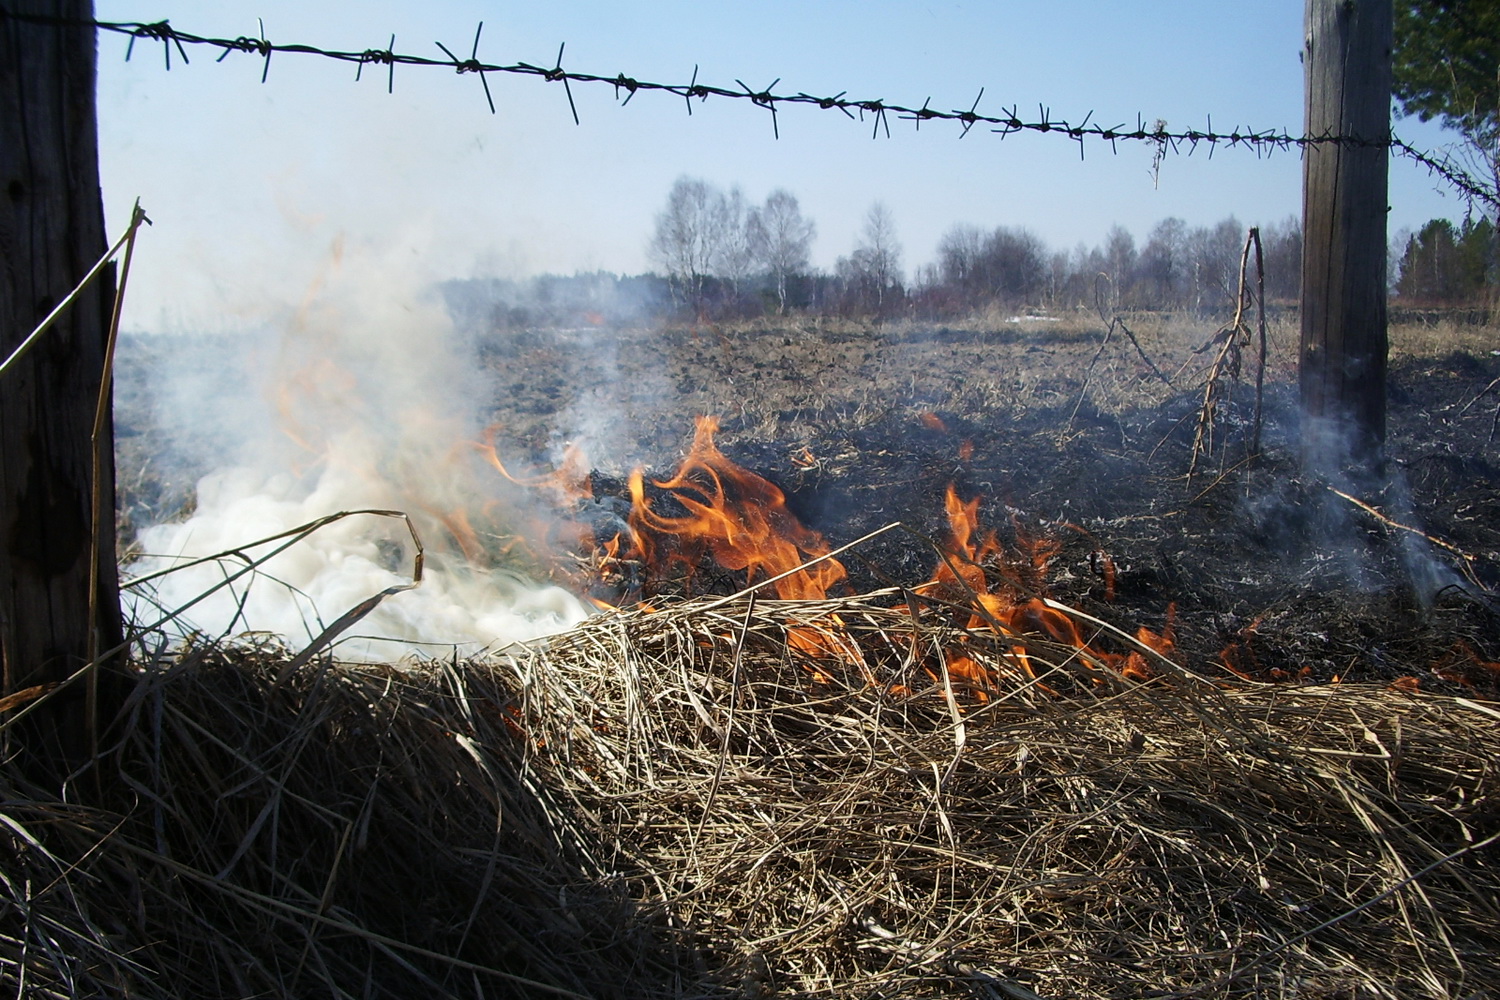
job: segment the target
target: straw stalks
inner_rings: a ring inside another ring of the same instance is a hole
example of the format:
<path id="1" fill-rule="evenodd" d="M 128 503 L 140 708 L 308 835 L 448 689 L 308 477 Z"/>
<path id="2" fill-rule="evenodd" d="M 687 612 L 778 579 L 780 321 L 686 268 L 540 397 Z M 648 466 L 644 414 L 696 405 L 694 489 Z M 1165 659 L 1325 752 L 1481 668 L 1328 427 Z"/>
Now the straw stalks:
<path id="1" fill-rule="evenodd" d="M 1264 380 L 1268 349 L 1264 294 L 1264 267 L 1258 228 L 1251 227 L 1241 254 L 1234 317 L 1194 353 L 1202 353 L 1217 345 L 1218 351 L 1209 368 L 1193 440 L 1188 474 L 1189 478 L 1197 471 L 1200 459 L 1213 450 L 1213 433 L 1219 401 L 1227 397 L 1225 378 L 1237 381 L 1241 372 L 1243 352 L 1255 341 L 1245 313 L 1252 298 L 1258 309 L 1259 354 L 1256 374 L 1254 411 L 1250 439 L 1247 443 L 1247 458 L 1259 455 L 1264 403 Z M 1256 275 L 1256 289 L 1253 296 L 1248 285 L 1248 270 L 1253 247 Z"/>
<path id="2" fill-rule="evenodd" d="M 1040 640 L 1025 640 L 1033 677 L 1018 669 L 1013 639 L 960 627 L 939 608 L 886 608 L 867 598 L 785 603 L 753 596 L 599 615 L 562 637 L 485 662 L 358 666 L 315 658 L 276 682 L 291 658 L 281 647 L 198 646 L 140 661 L 126 711 L 101 733 L 100 799 L 38 795 L 11 760 L 0 767 L 0 982 L 13 996 L 476 996 L 1485 997 L 1500 977 L 1496 708 L 1486 703 L 1372 687 L 1217 687 L 1184 670 L 1131 684 Z M 959 652 L 1000 679 L 982 691 L 948 665 Z M 802 653 L 789 634 L 835 636 L 840 657 Z"/>

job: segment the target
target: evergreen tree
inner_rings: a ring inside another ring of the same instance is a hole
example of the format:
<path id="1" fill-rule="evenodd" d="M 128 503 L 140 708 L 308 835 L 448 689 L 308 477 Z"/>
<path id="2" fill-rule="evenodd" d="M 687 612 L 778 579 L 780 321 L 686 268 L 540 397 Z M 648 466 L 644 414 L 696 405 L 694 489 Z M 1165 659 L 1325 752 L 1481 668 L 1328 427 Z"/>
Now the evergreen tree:
<path id="1" fill-rule="evenodd" d="M 1397 0 L 1394 13 L 1393 91 L 1403 113 L 1416 115 L 1425 122 L 1437 117 L 1464 137 L 1469 166 L 1489 184 L 1492 196 L 1500 184 L 1500 3 L 1495 0 Z M 1475 205 L 1494 222 L 1499 205 L 1491 203 Z"/>

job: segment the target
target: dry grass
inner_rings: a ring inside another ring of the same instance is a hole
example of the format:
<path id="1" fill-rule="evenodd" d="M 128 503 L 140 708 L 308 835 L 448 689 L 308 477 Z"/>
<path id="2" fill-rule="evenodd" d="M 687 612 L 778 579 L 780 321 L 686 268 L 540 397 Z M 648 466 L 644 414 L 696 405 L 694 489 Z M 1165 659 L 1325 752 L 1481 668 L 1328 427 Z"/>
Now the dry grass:
<path id="1" fill-rule="evenodd" d="M 1452 320 L 1443 320 L 1433 323 L 1404 323 L 1391 325 L 1388 332 L 1391 357 L 1441 358 L 1457 352 L 1481 356 L 1500 349 L 1500 327 L 1492 325 L 1487 326 L 1456 322 Z"/>
<path id="2" fill-rule="evenodd" d="M 1157 681 L 1130 684 L 1073 651 L 1028 638 L 1029 676 L 1009 640 L 929 605 L 916 621 L 891 595 L 802 604 L 708 600 L 600 616 L 548 644 L 484 662 L 373 667 L 316 661 L 291 672 L 286 650 L 203 645 L 137 663 L 126 709 L 104 735 L 104 755 L 59 797 L 32 786 L 17 758 L 0 763 L 0 988 L 17 996 L 826 996 L 1438 998 L 1494 997 L 1500 969 L 1496 705 L 1374 686 L 1224 688 L 1159 661 Z M 1176 390 L 1152 376 L 1133 345 L 1085 322 L 948 331 L 902 326 L 699 332 L 667 340 L 674 392 L 624 400 L 642 408 L 739 399 L 745 426 L 764 441 L 793 442 L 808 413 L 847 426 L 902 409 L 905 427 L 929 410 L 1016 415 L 1148 409 L 1201 380 L 1211 324 L 1142 316 L 1127 323 Z M 1273 326 L 1272 377 L 1286 382 L 1295 360 L 1295 327 Z M 1393 329 L 1397 352 L 1447 353 L 1463 329 L 1416 347 Z M 960 654 L 1001 681 L 977 690 L 956 669 Z M 717 377 L 755 373 L 757 394 Z M 845 657 L 809 656 L 809 634 Z M 861 462 L 854 445 L 819 460 Z"/>
<path id="3" fill-rule="evenodd" d="M 599 616 L 550 644 L 484 663 L 431 663 L 406 669 L 314 663 L 275 683 L 288 655 L 276 649 L 196 648 L 140 668 L 125 712 L 108 733 L 98 796 L 84 773 L 62 800 L 28 787 L 13 760 L 2 768 L 0 971 L 15 996 L 473 996 L 1487 997 L 1500 979 L 1497 765 L 1500 742 L 1493 705 L 1366 686 L 1221 688 L 1159 662 L 1163 680 L 1133 685 L 1044 642 L 1027 642 L 1036 680 L 1019 672 L 1011 639 L 954 627 L 939 607 L 921 616 L 854 598 L 824 603 L 706 601 Z M 859 655 L 811 657 L 787 640 L 822 628 Z M 1003 679 L 983 693 L 946 666 L 958 650 Z"/>

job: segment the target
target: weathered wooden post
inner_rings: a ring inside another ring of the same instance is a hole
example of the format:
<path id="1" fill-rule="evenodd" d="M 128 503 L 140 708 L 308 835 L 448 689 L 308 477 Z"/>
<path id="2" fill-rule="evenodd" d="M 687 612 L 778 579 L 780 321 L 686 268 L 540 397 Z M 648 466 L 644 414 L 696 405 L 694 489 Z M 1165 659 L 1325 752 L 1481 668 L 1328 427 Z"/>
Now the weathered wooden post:
<path id="1" fill-rule="evenodd" d="M 102 463 L 100 482 L 104 504 L 95 593 L 90 584 L 92 465 L 91 433 L 101 383 L 114 281 L 106 274 L 81 296 L 35 346 L 0 376 L 0 660 L 5 694 L 64 679 L 88 662 L 90 648 L 107 649 L 120 642 L 120 617 L 114 535 L 112 458 Z M 95 99 L 96 43 L 91 0 L 6 0 L 0 15 L 0 359 L 8 356 L 106 251 L 98 165 Z M 83 684 L 56 698 L 21 737 L 27 751 L 57 763 L 76 762 L 88 746 Z"/>
<path id="2" fill-rule="evenodd" d="M 1350 137 L 1353 142 L 1310 144 L 1304 151 L 1304 178 L 1300 364 L 1304 462 L 1312 465 L 1377 462 L 1386 434 L 1386 230 L 1391 88 L 1392 0 L 1305 0 L 1305 134 Z"/>

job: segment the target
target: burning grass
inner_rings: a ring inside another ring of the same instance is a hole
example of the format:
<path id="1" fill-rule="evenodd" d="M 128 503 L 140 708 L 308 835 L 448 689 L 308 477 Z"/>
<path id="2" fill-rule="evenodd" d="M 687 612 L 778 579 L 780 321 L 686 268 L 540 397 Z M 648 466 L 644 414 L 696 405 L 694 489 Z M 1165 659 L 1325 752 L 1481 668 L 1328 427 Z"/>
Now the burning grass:
<path id="1" fill-rule="evenodd" d="M 1078 996 L 1481 997 L 1500 979 L 1496 707 L 1485 703 L 1371 685 L 1222 687 L 1161 661 L 1157 679 L 1133 683 L 1052 642 L 1028 642 L 1031 677 L 1014 669 L 1014 637 L 964 624 L 929 604 L 917 613 L 885 596 L 815 601 L 705 599 L 600 615 L 548 644 L 479 663 L 432 662 L 405 670 L 315 662 L 281 677 L 290 656 L 275 648 L 197 647 L 139 668 L 125 711 L 105 733 L 102 757 L 59 801 L 28 786 L 12 761 L 4 766 L 1 969 L 19 995 L 252 996 Z M 789 635 L 833 626 L 862 654 L 857 661 L 799 649 Z M 957 647 L 991 676 L 987 700 L 947 663 Z"/>
<path id="2" fill-rule="evenodd" d="M 628 996 L 1487 997 L 1500 977 L 1496 703 L 1479 700 L 1495 686 L 1493 473 L 1487 462 L 1489 355 L 1408 358 L 1393 380 L 1393 455 L 1410 472 L 1412 496 L 1336 495 L 1288 461 L 1286 351 L 1272 351 L 1281 423 L 1258 464 L 1241 464 L 1247 397 L 1215 403 L 1222 436 L 1200 475 L 1184 479 L 1203 402 L 1201 338 L 1164 322 L 1132 322 L 1135 345 L 1079 329 L 700 330 L 615 338 L 625 370 L 672 381 L 672 391 L 618 400 L 651 466 L 688 458 L 666 478 L 601 476 L 598 502 L 576 502 L 583 466 L 540 479 L 506 473 L 491 439 L 477 446 L 507 479 L 572 498 L 602 546 L 585 568 L 646 605 L 603 613 L 555 640 L 481 661 L 356 666 L 262 648 L 199 645 L 137 665 L 127 710 L 105 733 L 102 758 L 58 799 L 29 786 L 14 762 L 2 764 L 0 969 L 18 992 L 39 995 Z M 1433 559 L 1462 556 L 1469 590 L 1446 585 L 1426 607 L 1395 582 L 1414 506 Z M 515 384 L 495 418 L 539 456 L 555 429 L 554 384 Z M 724 412 L 738 467 L 700 430 L 689 446 L 682 412 Z M 885 531 L 895 517 L 931 532 L 946 508 L 949 537 L 940 561 L 918 533 Z M 736 547 L 765 528 L 791 545 L 774 560 Z M 1377 683 L 1270 686 L 1256 680 L 1337 674 Z M 1015 536 L 1004 546 L 979 525 L 979 496 Z M 519 357 L 524 371 L 568 372 L 563 359 Z M 927 583 L 851 597 L 848 589 L 926 579 Z M 611 376 L 603 392 L 636 392 L 643 380 Z"/>

